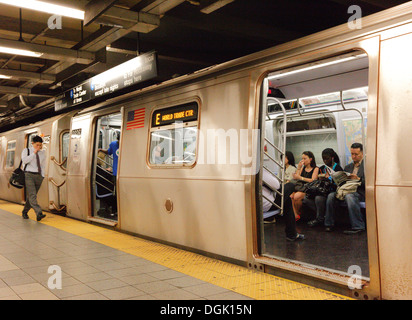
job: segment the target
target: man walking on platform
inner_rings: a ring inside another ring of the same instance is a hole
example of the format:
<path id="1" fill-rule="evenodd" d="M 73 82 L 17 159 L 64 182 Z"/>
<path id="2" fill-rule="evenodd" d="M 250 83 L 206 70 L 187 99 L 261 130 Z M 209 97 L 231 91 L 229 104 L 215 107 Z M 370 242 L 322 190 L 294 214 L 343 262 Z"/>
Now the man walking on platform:
<path id="1" fill-rule="evenodd" d="M 28 212 L 32 207 L 35 212 L 37 217 L 37 221 L 38 221 L 47 216 L 42 213 L 42 210 L 37 201 L 37 194 L 44 178 L 45 164 L 46 157 L 45 152 L 42 148 L 43 139 L 39 136 L 35 136 L 32 141 L 32 146 L 23 150 L 21 158 L 24 167 L 25 175 L 26 202 L 22 212 L 23 219 L 28 219 Z"/>

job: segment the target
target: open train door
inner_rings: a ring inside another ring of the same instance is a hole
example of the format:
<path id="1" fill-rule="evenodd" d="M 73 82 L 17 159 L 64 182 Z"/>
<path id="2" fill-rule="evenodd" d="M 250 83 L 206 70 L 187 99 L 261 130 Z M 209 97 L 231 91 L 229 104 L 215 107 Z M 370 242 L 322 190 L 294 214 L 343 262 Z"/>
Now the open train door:
<path id="1" fill-rule="evenodd" d="M 118 218 L 117 201 L 118 196 L 117 187 L 117 176 L 118 160 L 120 152 L 120 136 L 122 128 L 122 113 L 118 111 L 113 113 L 98 115 L 94 118 L 94 133 L 93 160 L 91 170 L 91 195 L 92 215 L 88 220 L 112 226 L 117 225 Z"/>

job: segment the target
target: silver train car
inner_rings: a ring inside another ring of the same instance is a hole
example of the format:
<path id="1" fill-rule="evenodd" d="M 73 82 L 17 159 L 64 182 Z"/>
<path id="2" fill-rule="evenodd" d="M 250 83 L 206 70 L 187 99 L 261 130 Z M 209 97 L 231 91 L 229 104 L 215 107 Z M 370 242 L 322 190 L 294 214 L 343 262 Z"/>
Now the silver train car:
<path id="1" fill-rule="evenodd" d="M 44 210 L 64 213 L 71 218 L 108 225 L 118 230 L 244 265 L 250 268 L 300 281 L 360 299 L 412 299 L 411 239 L 412 227 L 412 174 L 410 168 L 411 153 L 405 143 L 412 130 L 408 108 L 412 97 L 411 83 L 412 63 L 409 50 L 412 46 L 412 3 L 408 3 L 362 19 L 362 29 L 352 29 L 344 25 L 191 74 L 120 96 L 80 111 L 73 111 L 24 127 L 0 134 L 0 198 L 17 203 L 24 202 L 24 190 L 17 190 L 7 184 L 11 173 L 19 164 L 21 153 L 35 133 L 43 136 L 48 158 L 46 177 L 39 193 L 39 202 Z M 305 150 L 313 151 L 320 165 L 322 148 L 332 147 L 339 154 L 342 166 L 350 162 L 349 146 L 353 142 L 363 142 L 365 149 L 366 190 L 365 215 L 368 230 L 363 236 L 342 238 L 338 234 L 326 235 L 319 230 L 316 243 L 309 235 L 303 242 L 285 243 L 281 217 L 276 215 L 277 224 L 265 225 L 262 209 L 262 171 L 269 169 L 282 180 L 283 168 L 281 155 L 288 149 L 298 157 Z M 113 156 L 103 152 L 119 139 L 117 175 Z M 343 265 L 333 264 L 339 258 Z"/>

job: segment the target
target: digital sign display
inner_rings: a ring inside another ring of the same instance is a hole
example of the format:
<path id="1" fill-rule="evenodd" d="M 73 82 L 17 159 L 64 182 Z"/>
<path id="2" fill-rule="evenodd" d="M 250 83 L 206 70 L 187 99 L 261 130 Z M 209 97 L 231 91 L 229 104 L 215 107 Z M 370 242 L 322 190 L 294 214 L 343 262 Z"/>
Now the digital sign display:
<path id="1" fill-rule="evenodd" d="M 152 118 L 152 127 L 157 127 L 171 124 L 177 122 L 186 122 L 197 121 L 198 117 L 198 107 L 197 103 L 194 102 L 169 108 L 157 110 L 153 113 Z"/>
<path id="2" fill-rule="evenodd" d="M 75 87 L 56 97 L 55 102 L 55 111 L 56 111 L 75 106 L 133 85 L 155 78 L 158 74 L 157 67 L 157 56 L 156 52 L 150 52 L 132 59 L 91 78 Z"/>

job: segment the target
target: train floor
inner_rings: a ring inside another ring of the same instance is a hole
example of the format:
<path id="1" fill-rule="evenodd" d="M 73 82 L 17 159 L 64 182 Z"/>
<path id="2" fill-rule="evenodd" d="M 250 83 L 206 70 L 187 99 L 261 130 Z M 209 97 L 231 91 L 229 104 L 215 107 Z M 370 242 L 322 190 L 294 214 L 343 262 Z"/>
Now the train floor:
<path id="1" fill-rule="evenodd" d="M 362 276 L 369 277 L 369 267 L 367 237 L 366 231 L 358 234 L 350 235 L 344 234 L 344 230 L 350 229 L 350 224 L 343 222 L 336 226 L 332 232 L 326 232 L 324 226 L 309 227 L 307 223 L 309 219 L 297 221 L 296 228 L 298 233 L 304 234 L 306 240 L 291 242 L 287 241 L 285 235 L 285 225 L 282 217 L 277 216 L 274 223 L 268 223 L 264 225 L 265 249 L 265 253 L 270 256 L 275 256 L 305 263 L 344 273 L 347 273 L 349 268 L 355 265 L 360 267 L 362 272 Z"/>
<path id="2" fill-rule="evenodd" d="M 29 212 L 30 219 L 26 220 L 21 217 L 22 206 L 0 200 L 0 299 L 5 300 L 169 300 L 350 300 L 350 298 L 302 284 L 190 252 L 143 239 L 103 227 L 48 213 L 44 219 L 37 223 L 33 210 Z"/>

